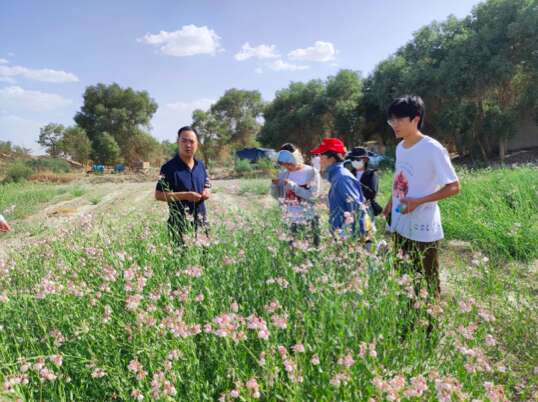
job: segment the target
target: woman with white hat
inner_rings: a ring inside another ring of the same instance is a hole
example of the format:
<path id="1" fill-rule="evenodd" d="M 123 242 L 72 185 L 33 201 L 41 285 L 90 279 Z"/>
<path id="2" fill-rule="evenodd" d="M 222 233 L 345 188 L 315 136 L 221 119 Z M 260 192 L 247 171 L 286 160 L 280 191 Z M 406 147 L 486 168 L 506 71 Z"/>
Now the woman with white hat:
<path id="1" fill-rule="evenodd" d="M 319 245 L 320 238 L 319 229 L 319 216 L 316 211 L 315 206 L 318 197 L 320 185 L 320 173 L 314 168 L 304 164 L 303 158 L 297 147 L 292 144 L 287 143 L 282 146 L 278 154 L 277 162 L 283 169 L 280 173 L 277 179 L 272 179 L 271 194 L 280 201 L 284 208 L 284 218 L 290 225 L 292 233 L 296 235 L 306 230 L 310 227 L 313 242 L 315 246 Z"/>

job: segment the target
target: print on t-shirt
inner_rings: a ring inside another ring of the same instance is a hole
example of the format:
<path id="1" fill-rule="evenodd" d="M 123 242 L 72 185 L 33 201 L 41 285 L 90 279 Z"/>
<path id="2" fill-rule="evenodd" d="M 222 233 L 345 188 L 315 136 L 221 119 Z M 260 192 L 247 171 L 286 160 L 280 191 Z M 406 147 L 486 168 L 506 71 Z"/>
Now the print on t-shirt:
<path id="1" fill-rule="evenodd" d="M 288 189 L 285 194 L 284 201 L 286 204 L 293 205 L 301 203 L 303 200 L 301 197 L 297 196 L 295 192 L 293 190 L 289 189 Z M 311 187 L 309 186 L 305 184 L 306 185 L 300 185 L 298 186 L 306 189 L 308 189 Z"/>
<path id="2" fill-rule="evenodd" d="M 409 189 L 409 183 L 403 171 L 400 171 L 400 172 L 396 177 L 394 181 L 393 190 L 393 196 L 398 199 L 401 199 L 406 197 L 408 193 Z"/>

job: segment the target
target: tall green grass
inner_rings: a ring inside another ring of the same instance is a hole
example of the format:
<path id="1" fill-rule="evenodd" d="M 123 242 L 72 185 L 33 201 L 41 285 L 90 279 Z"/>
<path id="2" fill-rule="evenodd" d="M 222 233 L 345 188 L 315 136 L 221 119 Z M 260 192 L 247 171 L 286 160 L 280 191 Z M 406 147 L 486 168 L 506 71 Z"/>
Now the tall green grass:
<path id="1" fill-rule="evenodd" d="M 59 195 L 65 193 L 65 186 L 61 186 L 46 184 L 26 183 L 13 183 L 0 185 L 0 213 L 4 211 L 7 219 L 21 219 L 35 212 L 42 204 L 47 202 Z"/>
<path id="2" fill-rule="evenodd" d="M 492 258 L 511 259 L 526 261 L 538 258 L 538 169 L 534 167 L 522 167 L 514 169 L 509 168 L 470 170 L 458 169 L 461 185 L 461 194 L 439 202 L 446 239 L 468 240 L 478 249 L 486 253 Z M 392 173 L 386 173 L 382 175 L 380 200 L 387 201 L 391 191 Z"/>
<path id="3" fill-rule="evenodd" d="M 511 381 L 512 373 L 483 367 L 494 367 L 495 347 L 483 343 L 492 330 L 488 309 L 476 301 L 463 311 L 459 305 L 461 297 L 451 297 L 437 305 L 424 295 L 413 297 L 411 282 L 393 269 L 393 255 L 381 258 L 366 255 L 358 243 L 333 243 L 325 236 L 322 249 L 315 250 L 298 241 L 292 249 L 276 211 L 267 211 L 258 216 L 227 215 L 225 210 L 215 209 L 219 222 L 212 230 L 212 241 L 198 239 L 198 244 L 176 248 L 169 245 L 164 223 L 156 224 L 156 216 L 141 214 L 114 217 L 114 221 L 81 222 L 81 227 L 60 234 L 46 244 L 32 245 L 3 265 L 5 273 L 0 279 L 0 323 L 0 379 L 5 385 L 4 396 L 28 400 L 132 400 L 140 394 L 147 400 L 232 400 L 236 392 L 242 400 L 347 401 L 396 398 L 415 400 L 438 400 L 441 396 L 462 394 L 481 399 Z M 434 330 L 428 338 L 427 329 L 430 315 L 436 317 Z M 470 327 L 462 334 L 458 326 Z"/>

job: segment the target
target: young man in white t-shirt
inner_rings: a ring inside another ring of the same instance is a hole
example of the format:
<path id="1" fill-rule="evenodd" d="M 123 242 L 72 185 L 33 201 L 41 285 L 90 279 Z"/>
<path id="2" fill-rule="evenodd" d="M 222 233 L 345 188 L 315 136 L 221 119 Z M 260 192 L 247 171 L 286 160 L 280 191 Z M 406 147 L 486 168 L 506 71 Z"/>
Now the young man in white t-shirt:
<path id="1" fill-rule="evenodd" d="M 438 201 L 457 194 L 460 190 L 459 180 L 451 163 L 447 150 L 437 141 L 421 132 L 424 116 L 424 103 L 419 96 L 404 96 L 393 101 L 388 110 L 388 123 L 393 129 L 397 138 L 403 139 L 397 144 L 395 171 L 391 198 L 384 209 L 384 215 L 390 217 L 390 227 L 394 235 L 395 247 L 411 258 L 413 264 L 426 278 L 430 292 L 437 298 L 440 292 L 438 247 L 440 240 L 444 238 Z"/>

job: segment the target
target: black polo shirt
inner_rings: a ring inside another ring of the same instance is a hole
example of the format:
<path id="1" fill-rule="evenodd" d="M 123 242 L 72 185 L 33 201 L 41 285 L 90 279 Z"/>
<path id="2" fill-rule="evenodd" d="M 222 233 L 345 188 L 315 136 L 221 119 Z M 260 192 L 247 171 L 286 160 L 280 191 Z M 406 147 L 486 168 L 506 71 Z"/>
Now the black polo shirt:
<path id="1" fill-rule="evenodd" d="M 195 159 L 192 170 L 184 163 L 177 154 L 175 157 L 167 162 L 161 167 L 160 174 L 160 178 L 156 186 L 156 191 L 165 192 L 193 192 L 202 193 L 206 188 L 210 188 L 210 182 L 204 163 Z M 168 203 L 169 207 L 170 216 L 177 216 L 177 214 L 185 215 L 187 213 L 195 216 L 195 218 L 201 218 L 205 219 L 206 215 L 205 201 L 195 202 L 183 200 L 173 201 Z"/>

